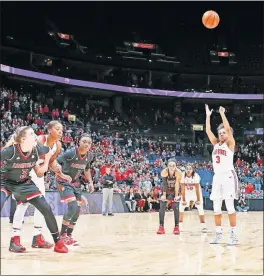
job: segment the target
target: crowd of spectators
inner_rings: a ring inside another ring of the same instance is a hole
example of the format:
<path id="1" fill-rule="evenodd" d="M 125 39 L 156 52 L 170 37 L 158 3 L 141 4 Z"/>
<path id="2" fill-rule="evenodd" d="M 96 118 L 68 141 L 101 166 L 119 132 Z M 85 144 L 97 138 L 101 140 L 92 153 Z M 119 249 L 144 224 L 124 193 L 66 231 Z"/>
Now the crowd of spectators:
<path id="1" fill-rule="evenodd" d="M 101 181 L 107 167 L 111 167 L 111 172 L 115 179 L 114 192 L 124 194 L 126 203 L 131 212 L 155 211 L 159 210 L 159 201 L 161 181 L 160 172 L 166 165 L 169 158 L 176 158 L 178 167 L 183 171 L 187 161 L 183 158 L 188 156 L 196 169 L 198 173 L 209 172 L 212 177 L 212 164 L 203 157 L 199 162 L 195 160 L 196 156 L 209 156 L 209 152 L 203 143 L 196 144 L 185 142 L 177 142 L 173 144 L 165 143 L 160 138 L 152 139 L 132 132 L 123 134 L 117 132 L 106 134 L 88 128 L 93 140 L 93 150 L 98 154 L 94 164 L 93 175 L 96 192 L 102 190 Z M 20 93 L 2 87 L 0 98 L 0 118 L 1 128 L 0 137 L 2 147 L 17 127 L 24 125 L 31 125 L 38 135 L 45 133 L 45 122 L 51 119 L 60 120 L 64 126 L 64 135 L 62 139 L 63 151 L 77 144 L 79 135 L 88 130 L 82 125 L 72 124 L 68 121 L 71 108 L 71 103 L 63 108 L 58 108 L 51 103 L 47 104 L 45 96 L 40 92 L 34 100 L 30 93 Z M 243 210 L 247 198 L 263 198 L 263 159 L 263 141 L 260 139 L 248 141 L 243 145 L 239 145 L 236 154 L 236 162 L 235 167 L 241 184 L 240 203 Z M 90 106 L 86 104 L 85 112 L 90 114 L 90 122 L 106 122 L 110 125 L 122 126 L 126 124 L 117 115 L 112 117 L 104 116 L 108 114 L 103 107 Z M 46 189 L 56 190 L 56 184 L 52 173 L 46 173 Z M 202 184 L 203 194 L 206 196 L 210 195 L 212 178 L 209 178 L 207 182 Z M 161 112 L 156 112 L 155 117 L 158 124 L 160 119 L 167 116 L 164 112 L 161 118 Z M 180 124 L 180 118 L 176 118 L 175 124 Z M 87 186 L 83 182 L 83 189 L 86 190 Z"/>

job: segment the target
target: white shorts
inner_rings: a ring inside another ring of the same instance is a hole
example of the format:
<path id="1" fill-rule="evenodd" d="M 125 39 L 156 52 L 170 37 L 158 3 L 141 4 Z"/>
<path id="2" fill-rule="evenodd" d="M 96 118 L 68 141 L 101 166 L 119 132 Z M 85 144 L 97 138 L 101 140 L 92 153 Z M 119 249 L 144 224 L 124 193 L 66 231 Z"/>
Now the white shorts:
<path id="1" fill-rule="evenodd" d="M 30 172 L 31 178 L 34 183 L 39 189 L 43 196 L 44 195 L 45 197 L 45 188 L 44 177 L 39 177 L 34 173 L 36 172 L 32 171 Z"/>
<path id="2" fill-rule="evenodd" d="M 227 172 L 219 173 L 214 175 L 213 180 L 212 187 L 212 191 L 210 197 L 211 200 L 217 200 L 234 199 L 238 199 L 238 178 L 236 172 L 233 170 Z"/>
<path id="3" fill-rule="evenodd" d="M 192 201 L 196 202 L 197 200 L 196 193 L 195 195 L 186 193 L 185 197 L 187 205 L 186 203 L 186 205 L 182 205 L 182 199 L 181 199 L 179 208 L 180 210 L 180 212 L 184 212 L 185 208 L 190 206 L 190 202 Z M 203 198 L 201 194 L 200 197 L 200 203 L 199 205 L 195 205 L 198 210 L 199 213 L 203 211 Z"/>

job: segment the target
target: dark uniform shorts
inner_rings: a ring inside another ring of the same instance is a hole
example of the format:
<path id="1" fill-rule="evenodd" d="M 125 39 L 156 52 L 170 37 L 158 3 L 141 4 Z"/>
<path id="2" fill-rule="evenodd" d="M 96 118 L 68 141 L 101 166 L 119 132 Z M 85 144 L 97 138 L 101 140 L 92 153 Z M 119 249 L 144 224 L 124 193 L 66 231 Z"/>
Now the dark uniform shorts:
<path id="1" fill-rule="evenodd" d="M 19 183 L 13 184 L 12 182 L 6 183 L 4 185 L 4 189 L 8 192 L 9 196 L 11 194 L 13 194 L 18 203 L 24 203 L 31 200 L 32 199 L 41 195 L 43 195 L 42 194 L 36 185 L 30 180 L 24 183 Z"/>
<path id="2" fill-rule="evenodd" d="M 81 187 L 76 187 L 72 186 L 67 183 L 64 183 L 60 182 L 59 184 L 58 182 L 58 190 L 60 194 L 61 200 L 62 202 L 66 202 L 69 200 L 76 199 L 80 204 L 82 201 L 82 192 Z"/>
<path id="3" fill-rule="evenodd" d="M 175 194 L 173 193 L 166 193 L 166 199 L 169 200 L 174 200 L 175 196 Z"/>

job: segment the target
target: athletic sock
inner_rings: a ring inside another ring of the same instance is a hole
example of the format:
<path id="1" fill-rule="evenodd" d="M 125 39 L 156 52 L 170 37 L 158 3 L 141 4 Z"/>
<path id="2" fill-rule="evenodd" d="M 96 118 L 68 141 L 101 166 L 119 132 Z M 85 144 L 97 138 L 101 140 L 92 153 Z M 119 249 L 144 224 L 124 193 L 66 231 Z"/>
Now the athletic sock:
<path id="1" fill-rule="evenodd" d="M 12 237 L 16 236 L 20 236 L 20 234 L 21 230 L 17 228 L 13 228 L 12 233 Z"/>
<path id="2" fill-rule="evenodd" d="M 41 234 L 42 230 L 42 227 L 38 227 L 34 226 L 34 228 L 33 235 L 36 236 L 40 234 Z"/>
<path id="3" fill-rule="evenodd" d="M 69 225 L 62 224 L 60 235 L 61 233 L 61 235 L 67 232 L 68 226 Z"/>
<path id="4" fill-rule="evenodd" d="M 73 228 L 68 227 L 67 232 L 67 236 L 68 236 L 72 235 L 73 229 Z"/>
<path id="5" fill-rule="evenodd" d="M 216 226 L 216 233 L 222 233 L 222 226 Z"/>

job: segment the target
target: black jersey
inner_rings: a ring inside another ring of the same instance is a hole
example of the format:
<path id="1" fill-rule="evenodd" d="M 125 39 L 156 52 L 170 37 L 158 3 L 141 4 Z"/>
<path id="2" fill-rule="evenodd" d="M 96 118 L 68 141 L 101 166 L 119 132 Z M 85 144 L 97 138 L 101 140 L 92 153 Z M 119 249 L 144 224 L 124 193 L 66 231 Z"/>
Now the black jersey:
<path id="1" fill-rule="evenodd" d="M 66 175 L 69 175 L 72 179 L 72 183 L 76 183 L 74 184 L 80 183 L 80 179 L 79 179 L 83 171 L 87 169 L 91 169 L 91 166 L 94 161 L 94 155 L 92 152 L 88 152 L 86 155 L 82 156 L 80 154 L 78 148 L 73 148 L 67 151 L 57 158 L 57 162 L 61 164 L 62 164 L 62 173 Z M 65 182 L 64 180 L 59 177 L 58 176 L 58 181 L 61 182 Z"/>
<path id="2" fill-rule="evenodd" d="M 168 169 L 163 169 L 162 173 L 161 171 L 162 181 L 162 190 L 168 194 L 174 194 L 175 192 L 175 188 L 177 177 L 179 177 L 178 174 L 180 172 L 177 168 L 176 170 L 172 175 L 170 174 Z"/>
<path id="3" fill-rule="evenodd" d="M 24 155 L 19 145 L 14 145 L 1 150 L 1 161 L 3 162 L 3 166 L 1 168 L 1 181 L 6 182 L 14 184 L 24 183 L 32 178 L 29 175 L 32 168 L 35 167 L 36 163 L 39 159 L 39 155 L 44 155 L 49 152 L 49 148 L 47 146 L 37 145 L 28 155 Z"/>

